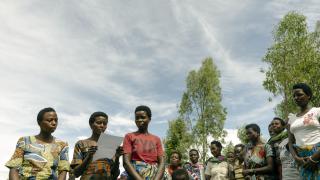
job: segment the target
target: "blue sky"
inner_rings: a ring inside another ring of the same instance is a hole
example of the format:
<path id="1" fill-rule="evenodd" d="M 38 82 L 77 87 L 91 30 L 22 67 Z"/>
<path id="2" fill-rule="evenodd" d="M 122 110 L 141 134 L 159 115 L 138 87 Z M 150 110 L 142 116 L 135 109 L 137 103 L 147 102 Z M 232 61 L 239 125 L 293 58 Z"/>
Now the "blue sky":
<path id="1" fill-rule="evenodd" d="M 273 109 L 277 101 L 270 102 L 266 101 L 271 94 L 265 91 L 262 86 L 264 76 L 259 69 L 268 66 L 260 61 L 272 43 L 272 31 L 284 14 L 291 10 L 295 10 L 304 14 L 307 18 L 309 29 L 313 31 L 316 21 L 320 19 L 320 1 L 279 1 L 275 0 L 265 1 L 245 0 L 241 1 L 210 0 L 188 1 L 166 0 L 156 1 L 144 0 L 140 1 L 118 0 L 105 1 L 101 0 L 89 1 L 80 0 L 60 1 L 38 0 L 19 1 L 2 0 L 0 4 L 0 72 L 1 91 L 0 112 L 0 130 L 1 144 L 0 164 L 4 164 L 10 157 L 14 150 L 15 144 L 20 136 L 37 134 L 39 130 L 36 121 L 36 115 L 41 108 L 50 106 L 56 108 L 59 118 L 59 126 L 54 135 L 69 142 L 71 149 L 79 138 L 91 135 L 87 120 L 93 111 L 105 111 L 109 116 L 108 133 L 122 135 L 136 129 L 133 119 L 134 108 L 138 105 L 145 104 L 151 107 L 153 114 L 150 131 L 161 137 L 165 136 L 169 121 L 175 118 L 178 105 L 185 87 L 185 80 L 189 71 L 199 68 L 203 59 L 209 56 L 213 58 L 221 72 L 221 85 L 223 97 L 223 104 L 228 113 L 225 127 L 229 133 L 228 141 L 236 135 L 235 129 L 244 123 L 255 122 L 262 126 L 263 134 L 267 134 L 266 128 L 269 121 L 274 116 Z M 0 170 L 7 170 L 2 165 Z"/>

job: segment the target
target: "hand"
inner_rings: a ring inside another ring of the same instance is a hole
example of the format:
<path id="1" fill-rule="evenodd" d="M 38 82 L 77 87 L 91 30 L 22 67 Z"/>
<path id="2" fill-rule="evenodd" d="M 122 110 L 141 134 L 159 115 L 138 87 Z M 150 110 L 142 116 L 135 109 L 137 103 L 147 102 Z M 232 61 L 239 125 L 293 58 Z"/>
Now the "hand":
<path id="1" fill-rule="evenodd" d="M 312 171 L 314 171 L 318 169 L 318 164 L 310 160 L 310 157 L 309 157 L 305 159 L 305 165 L 304 163 L 303 168 L 310 169 Z"/>
<path id="2" fill-rule="evenodd" d="M 88 153 L 87 151 L 88 155 L 88 156 L 92 157 L 94 155 L 98 148 L 97 146 L 90 146 L 88 149 Z"/>
<path id="3" fill-rule="evenodd" d="M 306 164 L 306 159 L 298 156 L 295 156 L 294 158 L 296 163 L 300 166 L 304 166 L 305 162 Z"/>
<path id="4" fill-rule="evenodd" d="M 248 175 L 252 173 L 251 169 L 243 169 L 242 173 L 244 176 Z"/>
<path id="5" fill-rule="evenodd" d="M 122 155 L 124 154 L 123 147 L 122 146 L 118 146 L 118 148 L 116 150 L 115 156 L 118 158 Z"/>

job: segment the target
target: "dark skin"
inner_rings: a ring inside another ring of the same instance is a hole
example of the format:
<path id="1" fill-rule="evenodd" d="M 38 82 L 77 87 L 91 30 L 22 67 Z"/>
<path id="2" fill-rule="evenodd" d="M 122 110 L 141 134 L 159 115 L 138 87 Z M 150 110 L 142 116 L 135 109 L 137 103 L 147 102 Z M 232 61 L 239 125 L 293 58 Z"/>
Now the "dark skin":
<path id="1" fill-rule="evenodd" d="M 271 124 L 268 126 L 268 130 L 270 137 L 271 137 L 275 135 L 275 133 Z"/>
<path id="2" fill-rule="evenodd" d="M 152 120 L 150 118 L 145 111 L 137 111 L 135 114 L 135 122 L 138 129 L 137 133 L 145 134 L 149 134 L 148 129 L 149 122 Z M 130 153 L 126 154 L 124 154 L 124 167 L 128 173 L 129 174 L 135 179 L 138 180 L 143 180 L 143 179 L 136 171 L 132 164 L 130 163 L 132 158 L 132 154 Z M 160 180 L 162 178 L 164 171 L 165 166 L 164 165 L 164 158 L 163 156 L 159 156 L 157 157 L 158 165 L 158 170 L 156 175 L 154 179 L 156 180 Z"/>
<path id="3" fill-rule="evenodd" d="M 259 168 L 249 169 L 246 167 L 245 168 L 243 171 L 243 175 L 246 176 L 252 175 L 255 174 L 262 174 L 271 173 L 273 166 L 273 161 L 272 157 L 267 157 L 267 165 L 263 167 Z M 247 128 L 249 129 L 246 129 L 246 134 L 249 140 L 252 144 L 254 146 L 263 144 L 263 143 L 260 138 L 260 133 L 259 133 L 255 131 L 251 128 Z"/>
<path id="4" fill-rule="evenodd" d="M 299 157 L 296 152 L 294 148 L 293 147 L 294 142 L 295 144 L 295 139 L 294 135 L 290 132 L 290 125 L 287 126 L 288 131 L 289 143 L 288 142 L 289 148 L 289 149 L 296 162 L 299 166 L 303 166 L 305 168 L 312 169 L 310 170 L 315 171 L 317 168 L 317 163 L 314 162 L 309 159 L 311 158 L 315 161 L 319 161 L 320 159 L 320 152 L 318 151 L 311 156 L 309 157 Z M 299 107 L 300 111 L 297 115 L 297 117 L 300 117 L 307 113 L 312 107 L 309 104 L 311 97 L 306 94 L 303 90 L 304 89 L 294 89 L 293 92 L 293 96 L 294 100 L 298 107 Z"/>
<path id="5" fill-rule="evenodd" d="M 49 144 L 54 142 L 54 138 L 52 135 L 52 133 L 56 130 L 58 123 L 58 118 L 56 112 L 52 111 L 50 112 L 48 112 L 44 113 L 42 120 L 38 123 L 40 128 L 40 132 L 39 134 L 35 136 L 38 142 L 43 143 L 47 143 Z M 18 180 L 20 179 L 19 175 L 19 171 L 15 168 L 11 168 L 9 172 L 9 180 Z M 65 180 L 66 178 L 67 171 L 61 171 L 58 176 L 58 180 Z"/>
<path id="6" fill-rule="evenodd" d="M 92 141 L 94 145 L 89 147 L 88 149 L 87 156 L 83 159 L 82 163 L 76 166 L 73 171 L 75 176 L 77 177 L 81 176 L 83 172 L 87 169 L 88 166 L 92 161 L 93 156 L 97 150 L 97 145 L 96 145 L 101 133 L 102 133 L 106 130 L 107 126 L 108 120 L 106 117 L 102 116 L 99 116 L 95 118 L 95 120 L 90 126 L 92 130 L 92 134 L 90 138 L 86 139 Z M 118 166 L 115 166 L 115 168 L 119 168 L 119 160 L 120 156 L 123 155 L 123 150 L 121 146 L 119 146 L 116 150 L 116 152 L 113 158 L 113 160 Z"/>
<path id="7" fill-rule="evenodd" d="M 198 162 L 199 157 L 199 153 L 198 152 L 193 150 L 194 151 L 190 151 L 189 154 L 189 158 L 192 163 L 195 164 Z"/>
<path id="8" fill-rule="evenodd" d="M 221 150 L 223 149 L 217 146 L 215 145 L 217 144 L 211 144 L 210 146 L 210 150 L 212 155 L 217 158 L 220 156 L 221 156 Z M 212 177 L 209 175 L 205 175 L 205 179 L 208 180 Z"/>
<path id="9" fill-rule="evenodd" d="M 171 153 L 170 160 L 170 168 L 171 166 L 172 170 L 175 170 L 179 168 L 180 167 L 181 157 L 178 155 L 180 154 L 174 153 L 172 155 Z"/>
<path id="10" fill-rule="evenodd" d="M 275 135 L 276 135 L 282 132 L 285 128 L 285 126 L 281 124 L 281 121 L 277 119 L 273 119 L 275 120 L 272 120 L 271 125 L 273 131 Z"/>

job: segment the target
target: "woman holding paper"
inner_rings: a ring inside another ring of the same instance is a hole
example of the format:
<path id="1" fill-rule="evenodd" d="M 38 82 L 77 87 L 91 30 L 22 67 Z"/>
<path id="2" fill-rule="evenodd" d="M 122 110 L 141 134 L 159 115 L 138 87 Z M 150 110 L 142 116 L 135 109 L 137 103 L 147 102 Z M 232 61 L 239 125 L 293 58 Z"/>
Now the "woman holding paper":
<path id="1" fill-rule="evenodd" d="M 151 119 L 151 111 L 149 107 L 145 106 L 138 106 L 135 110 L 135 122 L 138 129 L 136 132 L 129 133 L 125 135 L 123 146 L 124 152 L 124 167 L 129 175 L 128 179 L 141 180 L 159 180 L 162 178 L 164 171 L 164 155 L 160 138 L 148 132 L 148 126 Z"/>
<path id="2" fill-rule="evenodd" d="M 81 180 L 101 179 L 110 180 L 118 179 L 117 178 L 120 172 L 119 169 L 119 158 L 123 153 L 122 148 L 118 147 L 116 151 L 115 155 L 112 160 L 107 158 L 96 160 L 97 161 L 92 161 L 93 156 L 97 150 L 97 142 L 99 138 L 101 133 L 102 133 L 106 130 L 108 121 L 108 116 L 103 112 L 95 112 L 90 116 L 89 123 L 90 127 L 92 130 L 92 134 L 90 138 L 83 140 L 79 140 L 75 145 L 73 159 L 71 163 L 72 173 L 75 177 L 81 176 Z"/>

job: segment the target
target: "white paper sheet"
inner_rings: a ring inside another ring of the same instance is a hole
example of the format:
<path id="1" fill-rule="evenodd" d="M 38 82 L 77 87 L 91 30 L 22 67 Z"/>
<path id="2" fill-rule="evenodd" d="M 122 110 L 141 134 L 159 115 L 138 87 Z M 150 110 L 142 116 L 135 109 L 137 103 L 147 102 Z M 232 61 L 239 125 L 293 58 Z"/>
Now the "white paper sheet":
<path id="1" fill-rule="evenodd" d="M 101 133 L 97 143 L 98 148 L 93 157 L 93 161 L 104 158 L 109 158 L 111 159 L 115 154 L 117 147 L 120 146 L 123 140 L 123 137 L 116 136 L 110 135 L 103 133 Z"/>

